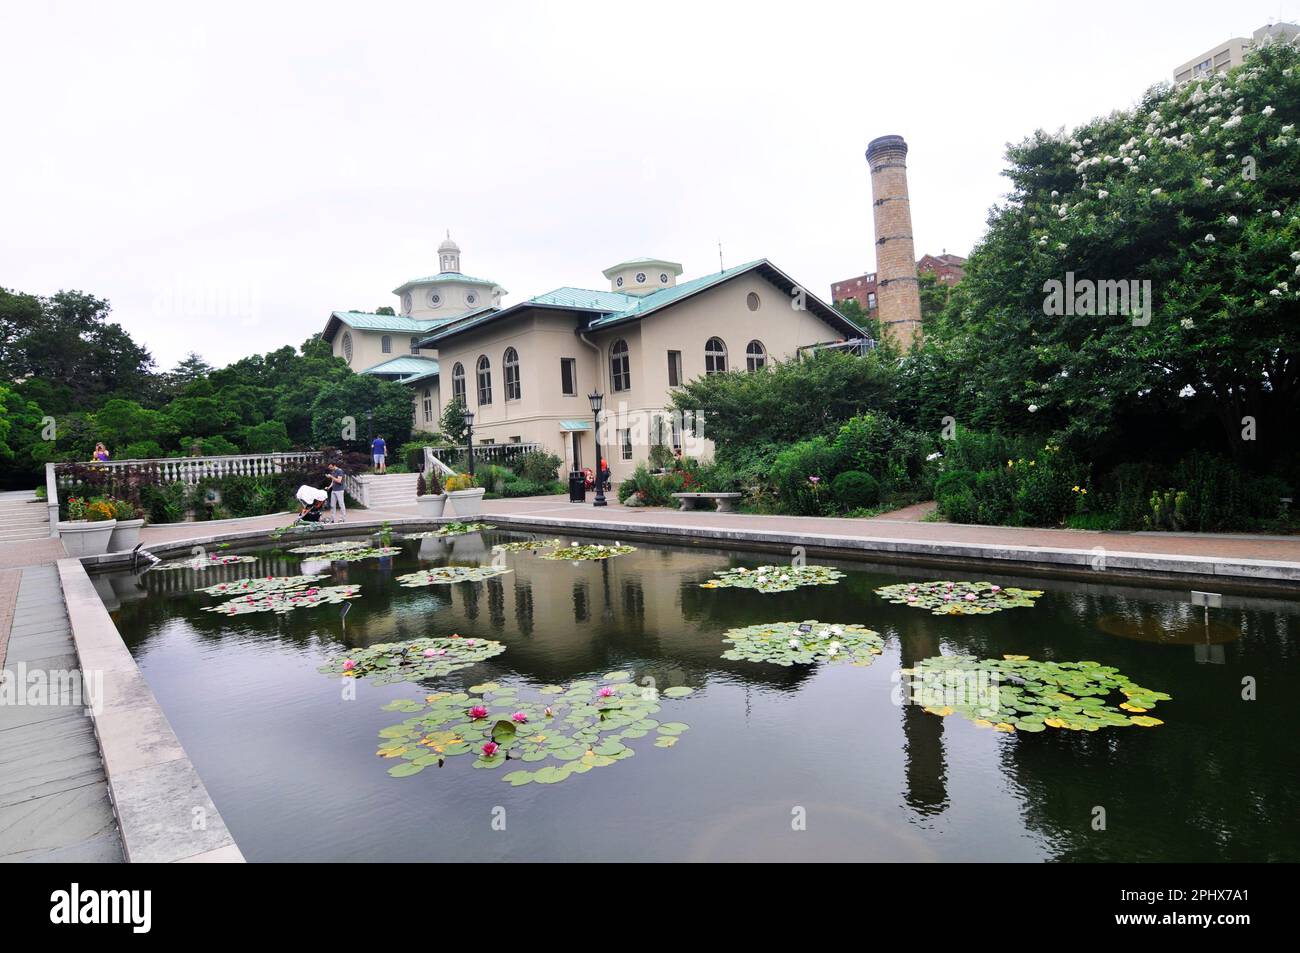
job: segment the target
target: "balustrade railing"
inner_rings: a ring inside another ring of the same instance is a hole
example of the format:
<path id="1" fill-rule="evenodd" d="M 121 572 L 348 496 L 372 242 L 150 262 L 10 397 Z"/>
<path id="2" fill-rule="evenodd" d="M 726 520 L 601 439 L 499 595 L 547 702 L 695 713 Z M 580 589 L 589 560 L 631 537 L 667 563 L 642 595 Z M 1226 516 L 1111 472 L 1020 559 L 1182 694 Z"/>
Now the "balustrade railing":
<path id="1" fill-rule="evenodd" d="M 473 447 L 475 461 L 504 466 L 511 464 L 519 457 L 531 452 L 544 450 L 543 444 L 533 442 L 520 442 L 518 443 L 480 444 Z M 467 450 L 464 446 L 425 447 L 427 461 L 431 456 L 450 471 L 450 461 L 456 461 L 464 458 Z"/>

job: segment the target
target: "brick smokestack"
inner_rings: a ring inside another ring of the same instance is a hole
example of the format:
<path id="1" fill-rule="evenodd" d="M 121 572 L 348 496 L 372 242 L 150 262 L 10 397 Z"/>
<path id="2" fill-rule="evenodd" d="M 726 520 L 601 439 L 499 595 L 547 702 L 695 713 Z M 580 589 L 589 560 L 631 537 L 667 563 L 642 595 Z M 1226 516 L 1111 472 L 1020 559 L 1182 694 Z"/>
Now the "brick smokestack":
<path id="1" fill-rule="evenodd" d="M 907 144 L 901 136 L 887 135 L 872 140 L 865 153 L 871 172 L 874 222 L 876 237 L 878 319 L 884 332 L 905 349 L 921 335 L 921 314 L 906 168 Z"/>

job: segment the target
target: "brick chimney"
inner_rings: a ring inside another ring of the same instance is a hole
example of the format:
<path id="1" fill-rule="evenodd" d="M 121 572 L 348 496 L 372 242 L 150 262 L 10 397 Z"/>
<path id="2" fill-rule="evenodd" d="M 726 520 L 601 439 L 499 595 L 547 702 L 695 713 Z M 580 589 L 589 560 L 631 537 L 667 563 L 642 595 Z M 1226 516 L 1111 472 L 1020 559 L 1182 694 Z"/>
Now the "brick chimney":
<path id="1" fill-rule="evenodd" d="M 901 136 L 887 135 L 872 140 L 865 153 L 871 171 L 876 245 L 878 318 L 883 331 L 905 349 L 921 335 L 921 314 L 906 169 L 907 144 Z"/>

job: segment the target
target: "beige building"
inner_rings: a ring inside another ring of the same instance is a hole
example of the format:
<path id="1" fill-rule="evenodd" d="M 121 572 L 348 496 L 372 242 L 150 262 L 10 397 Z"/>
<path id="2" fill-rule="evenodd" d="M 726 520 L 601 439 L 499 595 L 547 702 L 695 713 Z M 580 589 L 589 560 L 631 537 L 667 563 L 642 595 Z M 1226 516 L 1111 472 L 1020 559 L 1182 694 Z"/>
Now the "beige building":
<path id="1" fill-rule="evenodd" d="M 1291 23 L 1281 22 L 1267 25 L 1255 31 L 1251 37 L 1235 37 L 1220 43 L 1206 52 L 1181 65 L 1174 70 L 1175 82 L 1181 84 L 1197 78 L 1224 72 L 1241 64 L 1249 50 L 1273 42 L 1294 42 L 1300 33 L 1300 26 Z"/>
<path id="2" fill-rule="evenodd" d="M 434 330 L 418 344 L 423 352 L 436 349 L 439 365 L 438 386 L 416 380 L 417 429 L 435 430 L 443 407 L 458 395 L 474 413 L 475 443 L 537 443 L 564 460 L 565 469 L 597 466 L 593 417 L 587 394 L 597 390 L 605 396 L 600 440 L 615 483 L 627 477 L 655 443 L 681 448 L 687 456 L 710 456 L 706 421 L 674 419 L 666 410 L 672 388 L 702 374 L 761 370 L 775 359 L 791 359 L 808 347 L 862 340 L 864 332 L 765 259 L 681 282 L 682 266 L 662 259 L 645 258 L 622 262 L 603 271 L 610 284 L 608 291 L 564 287 L 503 309 L 465 315 Z M 426 391 L 437 400 L 429 414 L 424 413 Z"/>

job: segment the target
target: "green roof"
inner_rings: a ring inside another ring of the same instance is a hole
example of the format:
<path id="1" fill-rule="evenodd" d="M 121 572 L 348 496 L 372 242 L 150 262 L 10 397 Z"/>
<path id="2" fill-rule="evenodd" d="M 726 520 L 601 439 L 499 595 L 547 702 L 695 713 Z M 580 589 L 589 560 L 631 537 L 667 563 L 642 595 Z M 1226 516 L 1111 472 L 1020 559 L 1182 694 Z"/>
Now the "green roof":
<path id="1" fill-rule="evenodd" d="M 426 332 L 439 325 L 448 323 L 453 318 L 416 318 L 400 315 L 390 315 L 348 311 L 336 311 L 331 313 L 332 318 L 359 330 Z"/>
<path id="2" fill-rule="evenodd" d="M 497 282 L 473 277 L 456 272 L 446 272 L 433 275 L 410 279 L 402 284 L 392 292 L 399 295 L 412 286 L 445 283 L 451 283 L 474 284 L 489 287 L 495 287 Z"/>
<path id="3" fill-rule="evenodd" d="M 412 355 L 403 355 L 366 369 L 362 373 L 373 375 L 386 375 L 397 376 L 405 380 L 416 377 L 423 377 L 438 374 L 439 365 L 436 359 Z"/>

